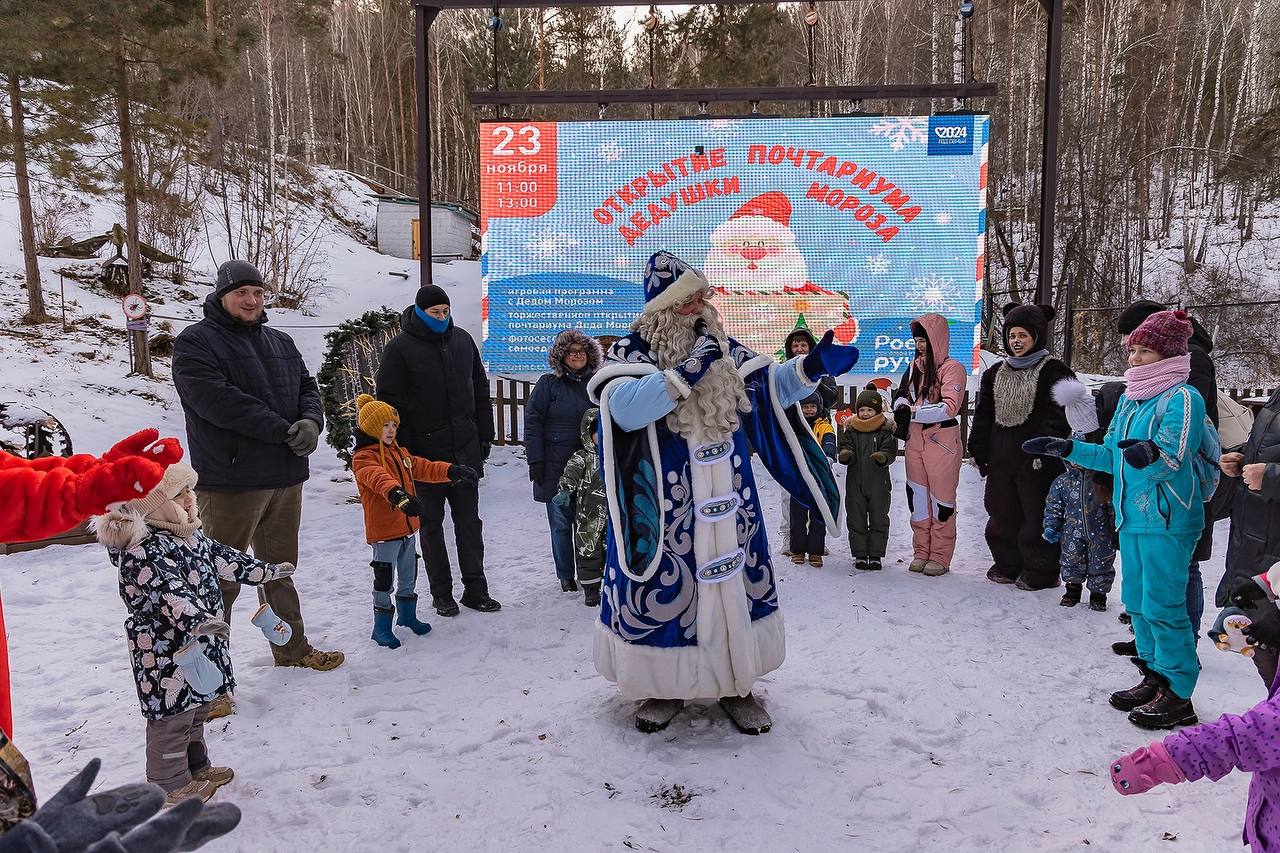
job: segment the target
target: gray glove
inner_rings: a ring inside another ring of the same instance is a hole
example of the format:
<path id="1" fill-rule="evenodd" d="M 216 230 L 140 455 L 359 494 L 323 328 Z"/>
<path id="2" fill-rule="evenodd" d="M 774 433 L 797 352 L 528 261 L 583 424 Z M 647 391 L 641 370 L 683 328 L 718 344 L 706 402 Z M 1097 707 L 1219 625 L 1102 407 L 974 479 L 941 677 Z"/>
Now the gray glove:
<path id="1" fill-rule="evenodd" d="M 121 836 L 114 832 L 86 849 L 84 853 L 172 853 L 195 850 L 205 843 L 228 833 L 237 826 L 241 818 L 240 810 L 231 803 L 204 804 L 198 798 L 192 797 Z"/>
<path id="2" fill-rule="evenodd" d="M 164 791 L 155 785 L 136 783 L 87 796 L 100 769 L 100 759 L 94 758 L 29 819 L 20 823 L 0 838 L 0 853 L 15 853 L 33 851 L 64 853 L 79 853 L 95 842 L 116 831 L 127 831 L 141 824 L 161 809 L 165 799 Z"/>
<path id="3" fill-rule="evenodd" d="M 293 563 L 285 562 L 273 565 L 276 573 L 273 580 L 278 580 L 292 576 L 296 570 L 296 566 Z"/>
<path id="4" fill-rule="evenodd" d="M 318 444 L 319 436 L 319 425 L 314 421 L 304 418 L 293 423 L 289 428 L 286 443 L 296 455 L 305 457 L 314 452 Z"/>
<path id="5" fill-rule="evenodd" d="M 197 625 L 192 634 L 197 637 L 206 636 L 215 636 L 224 639 L 229 639 L 230 635 L 230 626 L 223 620 L 212 618 L 204 621 Z"/>

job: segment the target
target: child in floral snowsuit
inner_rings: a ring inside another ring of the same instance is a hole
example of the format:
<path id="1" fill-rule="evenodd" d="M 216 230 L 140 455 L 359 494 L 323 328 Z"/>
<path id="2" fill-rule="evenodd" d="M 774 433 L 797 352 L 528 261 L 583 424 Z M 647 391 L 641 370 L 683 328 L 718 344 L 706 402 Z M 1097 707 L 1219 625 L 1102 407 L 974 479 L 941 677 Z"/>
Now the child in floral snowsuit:
<path id="1" fill-rule="evenodd" d="M 148 781 L 165 788 L 170 804 L 194 796 L 206 800 L 235 775 L 230 768 L 211 766 L 204 744 L 203 728 L 212 700 L 235 689 L 228 643 L 229 627 L 222 619 L 222 600 L 218 578 L 255 585 L 289 576 L 295 568 L 290 564 L 270 565 L 210 539 L 201 532 L 193 490 L 198 476 L 190 466 L 175 462 L 152 492 L 94 520 L 97 536 L 119 570 L 121 596 L 129 612 L 125 627 L 142 712 L 146 720 L 146 769 Z"/>

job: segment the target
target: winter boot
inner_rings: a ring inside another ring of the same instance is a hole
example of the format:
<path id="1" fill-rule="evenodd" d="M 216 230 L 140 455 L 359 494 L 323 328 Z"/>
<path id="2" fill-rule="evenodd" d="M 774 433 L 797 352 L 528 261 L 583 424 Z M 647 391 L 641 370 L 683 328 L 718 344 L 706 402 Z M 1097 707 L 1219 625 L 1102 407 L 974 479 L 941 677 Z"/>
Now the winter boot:
<path id="1" fill-rule="evenodd" d="M 802 554 L 793 554 L 791 558 L 794 565 L 801 565 L 805 563 L 805 556 Z"/>
<path id="2" fill-rule="evenodd" d="M 996 567 L 992 566 L 988 571 L 986 575 L 987 579 L 995 583 L 1003 585 L 1014 584 L 1015 578 L 1010 578 L 1000 573 Z"/>
<path id="3" fill-rule="evenodd" d="M 171 807 L 193 797 L 199 798 L 203 802 L 208 802 L 217 788 L 210 781 L 198 780 L 193 778 L 192 781 L 167 793 L 165 801 L 165 807 Z"/>
<path id="4" fill-rule="evenodd" d="M 732 696 L 721 698 L 719 704 L 739 732 L 748 735 L 758 735 L 768 732 L 771 728 L 772 719 L 751 693 L 744 697 Z"/>
<path id="5" fill-rule="evenodd" d="M 808 562 L 812 567 L 819 568 L 823 566 L 823 556 L 820 554 L 810 554 Z"/>
<path id="6" fill-rule="evenodd" d="M 1091 592 L 1089 602 L 1089 608 L 1094 611 L 1103 612 L 1107 611 L 1107 593 Z M 1136 641 L 1135 643 L 1135 652 L 1136 650 Z"/>
<path id="7" fill-rule="evenodd" d="M 1138 654 L 1136 644 L 1136 640 L 1112 643 L 1111 648 L 1113 653 L 1119 656 L 1125 656 L 1133 658 L 1137 658 Z"/>
<path id="8" fill-rule="evenodd" d="M 949 567 L 943 565 L 935 561 L 929 560 L 926 563 L 922 571 L 923 574 L 930 577 L 939 577 L 949 573 Z"/>
<path id="9" fill-rule="evenodd" d="M 397 612 L 396 625 L 407 627 L 415 634 L 421 636 L 431 632 L 431 625 L 418 620 L 416 616 L 417 595 L 397 596 L 396 601 Z"/>
<path id="10" fill-rule="evenodd" d="M 1178 696 L 1166 685 L 1161 688 L 1157 696 L 1150 702 L 1133 710 L 1128 717 L 1129 721 L 1138 727 L 1151 730 L 1159 730 L 1197 724 L 1198 720 L 1190 699 L 1185 699 Z"/>
<path id="11" fill-rule="evenodd" d="M 191 775 L 194 781 L 202 781 L 210 783 L 215 790 L 227 784 L 233 780 L 234 776 L 234 771 L 228 767 L 210 766 L 200 771 L 193 771 Z"/>
<path id="12" fill-rule="evenodd" d="M 669 699 L 655 699 L 651 698 L 643 701 L 636 712 L 635 723 L 638 730 L 643 733 L 655 733 L 664 730 L 684 706 L 683 700 Z"/>
<path id="13" fill-rule="evenodd" d="M 1154 700 L 1162 689 L 1167 686 L 1166 680 L 1141 660 L 1137 660 L 1136 664 L 1143 674 L 1142 681 L 1130 689 L 1114 692 L 1109 698 L 1109 704 L 1118 710 L 1129 712 L 1141 707 Z"/>
<path id="14" fill-rule="evenodd" d="M 462 595 L 461 600 L 461 604 L 469 608 L 480 612 L 489 613 L 496 612 L 501 610 L 501 604 L 489 596 L 487 592 L 472 596 L 469 592 Z"/>
<path id="15" fill-rule="evenodd" d="M 1131 625 L 1131 617 L 1126 611 L 1122 611 L 1118 617 L 1118 621 L 1126 625 Z"/>
<path id="16" fill-rule="evenodd" d="M 444 597 L 433 597 L 433 606 L 439 616 L 446 617 L 454 617 L 458 615 L 460 611 L 457 602 L 450 596 Z"/>
<path id="17" fill-rule="evenodd" d="M 861 571 L 865 571 L 869 570 L 869 559 L 862 557 L 857 557 L 855 560 L 855 569 Z"/>
<path id="18" fill-rule="evenodd" d="M 923 572 L 928 561 L 925 559 L 917 558 L 912 560 L 908 567 L 910 572 L 919 573 Z"/>
<path id="19" fill-rule="evenodd" d="M 871 571 L 882 571 L 883 569 L 881 558 L 873 557 L 867 560 L 866 570 Z"/>
<path id="20" fill-rule="evenodd" d="M 1015 582 L 1015 588 L 1025 591 L 1037 591 L 1054 588 L 1058 587 L 1061 583 L 1059 578 L 1055 577 L 1052 582 L 1046 585 L 1040 585 L 1034 584 L 1027 580 L 1021 575 Z"/>
<path id="21" fill-rule="evenodd" d="M 1080 603 L 1083 587 L 1081 583 L 1066 583 L 1066 591 L 1060 601 L 1060 605 L 1064 607 L 1074 607 Z"/>
<path id="22" fill-rule="evenodd" d="M 575 580 L 571 578 L 561 578 L 560 583 L 562 592 L 574 592 L 578 591 L 578 586 Z"/>
<path id="23" fill-rule="evenodd" d="M 234 714 L 234 704 L 230 694 L 224 694 L 213 700 L 207 719 L 211 720 L 225 717 Z"/>
<path id="24" fill-rule="evenodd" d="M 371 638 L 381 646 L 392 649 L 399 648 L 401 644 L 392 631 L 392 617 L 395 611 L 391 608 L 374 607 L 374 626 Z"/>

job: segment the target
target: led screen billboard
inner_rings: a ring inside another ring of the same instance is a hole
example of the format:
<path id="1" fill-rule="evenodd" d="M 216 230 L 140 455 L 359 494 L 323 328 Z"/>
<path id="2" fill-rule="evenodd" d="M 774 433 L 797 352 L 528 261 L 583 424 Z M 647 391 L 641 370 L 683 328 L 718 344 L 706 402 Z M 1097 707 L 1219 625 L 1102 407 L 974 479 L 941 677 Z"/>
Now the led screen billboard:
<path id="1" fill-rule="evenodd" d="M 776 355 L 787 333 L 802 325 L 819 337 L 828 329 L 862 349 L 860 375 L 897 375 L 911 356 L 909 321 L 923 312 L 939 312 L 951 323 L 951 356 L 970 366 L 975 362 L 983 278 L 989 116 L 957 115 L 578 122 L 485 122 L 480 135 L 484 356 L 488 369 L 500 373 L 537 373 L 546 370 L 546 352 L 557 331 L 576 326 L 594 335 L 623 334 L 643 305 L 641 281 L 648 256 L 663 248 L 705 272 L 730 334 L 762 353 Z"/>

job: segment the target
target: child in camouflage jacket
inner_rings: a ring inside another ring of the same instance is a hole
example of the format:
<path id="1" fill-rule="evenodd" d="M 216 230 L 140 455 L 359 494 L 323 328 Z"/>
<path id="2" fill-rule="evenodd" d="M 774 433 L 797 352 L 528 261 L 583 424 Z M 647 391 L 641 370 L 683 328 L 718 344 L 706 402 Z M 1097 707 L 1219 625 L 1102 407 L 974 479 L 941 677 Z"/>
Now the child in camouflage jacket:
<path id="1" fill-rule="evenodd" d="M 577 579 L 584 591 L 584 602 L 587 606 L 598 607 L 605 552 L 605 530 L 607 515 L 605 488 L 596 448 L 595 435 L 599 412 L 599 408 L 593 408 L 584 413 L 581 423 L 582 447 L 569 458 L 558 485 L 559 491 L 553 501 L 563 507 L 572 501 L 575 508 L 573 530 Z"/>

